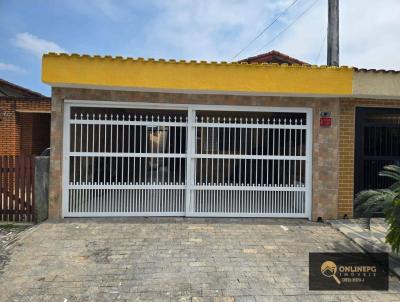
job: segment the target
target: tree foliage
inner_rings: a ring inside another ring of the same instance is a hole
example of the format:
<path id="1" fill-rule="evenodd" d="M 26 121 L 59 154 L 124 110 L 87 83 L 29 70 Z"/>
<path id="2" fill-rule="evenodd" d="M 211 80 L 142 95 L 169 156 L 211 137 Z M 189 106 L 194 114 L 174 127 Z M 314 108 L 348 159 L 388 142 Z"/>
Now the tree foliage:
<path id="1" fill-rule="evenodd" d="M 394 253 L 399 253 L 400 247 L 400 167 L 395 165 L 390 165 L 384 167 L 379 176 L 391 178 L 394 182 L 389 188 L 385 189 L 369 190 L 365 190 L 358 193 L 355 200 L 355 211 L 358 216 L 370 218 L 375 212 L 383 211 L 385 215 L 385 219 L 389 226 L 388 232 L 386 236 L 386 242 L 390 244 Z"/>

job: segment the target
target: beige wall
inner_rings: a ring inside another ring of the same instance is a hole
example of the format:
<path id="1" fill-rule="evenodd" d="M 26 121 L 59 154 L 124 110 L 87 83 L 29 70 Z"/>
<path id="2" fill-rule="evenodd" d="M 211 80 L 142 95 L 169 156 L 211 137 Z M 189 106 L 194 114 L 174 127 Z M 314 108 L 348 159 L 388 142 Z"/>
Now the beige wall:
<path id="1" fill-rule="evenodd" d="M 50 166 L 50 197 L 49 216 L 52 220 L 61 217 L 62 169 L 63 99 L 129 102 L 144 102 L 190 104 L 240 105 L 253 106 L 294 107 L 304 107 L 313 108 L 313 168 L 312 217 L 314 221 L 319 217 L 326 219 L 336 218 L 338 209 L 339 143 L 339 99 L 335 98 L 324 99 L 318 98 L 283 97 L 222 95 L 188 94 L 136 92 L 67 88 L 53 88 L 52 93 L 51 159 Z M 320 128 L 319 122 L 320 111 L 328 111 L 332 113 L 333 125 L 329 128 Z"/>
<path id="2" fill-rule="evenodd" d="M 390 72 L 386 73 L 382 72 L 375 72 L 355 71 L 353 78 L 353 95 L 358 96 L 365 96 L 370 98 L 377 97 L 385 97 L 399 99 L 400 97 L 400 74 Z"/>

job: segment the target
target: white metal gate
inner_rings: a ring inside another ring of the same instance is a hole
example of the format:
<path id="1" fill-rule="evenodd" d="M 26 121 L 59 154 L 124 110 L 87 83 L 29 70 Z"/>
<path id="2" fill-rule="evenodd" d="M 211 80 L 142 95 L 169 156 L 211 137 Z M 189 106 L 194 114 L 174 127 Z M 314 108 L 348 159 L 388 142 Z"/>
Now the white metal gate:
<path id="1" fill-rule="evenodd" d="M 207 106 L 160 107 L 156 105 L 136 104 L 134 108 L 119 104 L 112 106 L 101 103 L 67 102 L 65 106 L 63 175 L 64 179 L 63 198 L 63 217 L 129 216 L 181 216 L 226 217 L 301 217 L 310 218 L 311 208 L 311 110 L 306 108 L 270 108 Z"/>

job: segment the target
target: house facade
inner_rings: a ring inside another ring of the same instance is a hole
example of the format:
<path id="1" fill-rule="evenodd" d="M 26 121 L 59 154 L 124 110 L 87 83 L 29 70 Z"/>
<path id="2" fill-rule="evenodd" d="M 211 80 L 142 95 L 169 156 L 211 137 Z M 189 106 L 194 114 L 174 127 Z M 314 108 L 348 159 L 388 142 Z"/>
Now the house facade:
<path id="1" fill-rule="evenodd" d="M 51 99 L 38 93 L 1 79 L 0 81 L 0 155 L 39 155 L 46 148 L 50 147 L 50 117 Z"/>
<path id="2" fill-rule="evenodd" d="M 343 67 L 212 62 L 150 60 L 113 57 L 48 54 L 43 57 L 43 81 L 52 86 L 51 152 L 50 175 L 50 218 L 74 217 L 127 216 L 259 217 L 286 217 L 316 219 L 328 219 L 353 216 L 353 201 L 355 189 L 375 185 L 369 174 L 381 165 L 397 159 L 397 151 L 386 142 L 397 140 L 397 129 L 400 89 L 400 74 L 393 72 L 365 70 Z M 355 141 L 367 146 L 357 151 Z"/>

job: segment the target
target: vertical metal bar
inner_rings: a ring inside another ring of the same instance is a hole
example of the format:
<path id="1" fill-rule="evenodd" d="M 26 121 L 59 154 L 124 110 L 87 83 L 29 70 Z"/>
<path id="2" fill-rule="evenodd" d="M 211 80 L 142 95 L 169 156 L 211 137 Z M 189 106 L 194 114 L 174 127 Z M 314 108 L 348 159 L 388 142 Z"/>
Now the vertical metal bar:
<path id="1" fill-rule="evenodd" d="M 294 130 L 294 155 L 297 156 L 297 119 L 295 119 L 295 123 L 296 127 Z M 298 183 L 297 178 L 297 160 L 294 160 L 294 184 L 296 185 Z"/>
<path id="2" fill-rule="evenodd" d="M 225 149 L 225 138 L 226 140 L 225 134 L 225 130 L 226 126 L 225 122 L 226 118 L 224 116 L 223 120 L 223 124 L 222 131 L 223 131 L 222 136 L 222 154 L 224 155 L 226 154 Z M 222 159 L 222 185 L 226 184 L 225 177 L 225 159 Z"/>
<path id="3" fill-rule="evenodd" d="M 179 126 L 179 154 L 182 154 L 182 149 L 183 131 L 182 126 Z M 183 158 L 179 157 L 179 171 L 178 175 L 179 179 L 178 180 L 180 186 L 182 183 L 182 159 Z M 180 122 L 182 122 L 182 116 L 180 116 Z"/>
<path id="4" fill-rule="evenodd" d="M 228 153 L 230 156 L 231 140 L 231 129 L 233 129 L 233 154 L 237 155 L 236 154 L 236 133 L 237 129 L 234 124 L 233 128 L 230 124 L 229 131 L 229 145 L 228 143 L 229 149 L 229 153 Z M 236 161 L 237 160 L 233 159 L 233 183 L 235 186 L 236 182 Z M 228 184 L 231 184 L 230 173 L 230 169 L 231 161 L 229 158 L 228 165 L 228 175 L 229 179 L 228 180 Z M 230 117 L 229 120 L 230 122 Z"/>
<path id="5" fill-rule="evenodd" d="M 274 186 L 276 185 L 275 174 L 275 160 L 272 160 L 272 178 L 271 182 Z M 273 145 L 272 146 L 272 155 L 276 155 L 275 144 L 275 136 L 276 128 L 273 128 L 272 131 L 273 136 L 272 140 Z M 276 125 L 275 122 L 275 117 L 273 120 L 274 127 Z"/>
<path id="6" fill-rule="evenodd" d="M 148 163 L 147 162 L 147 157 L 144 157 L 144 182 L 145 184 L 149 184 L 147 176 Z M 145 134 L 145 148 L 144 153 L 149 154 L 148 147 L 148 138 L 149 140 L 148 134 L 148 130 L 147 126 L 144 126 L 145 131 L 144 136 Z M 146 114 L 145 118 L 146 122 L 148 121 L 148 117 Z M 146 193 L 147 195 L 147 190 Z"/>
<path id="7" fill-rule="evenodd" d="M 235 154 L 236 152 L 236 140 L 235 131 L 233 134 L 233 145 L 232 147 L 231 133 L 232 129 L 236 130 L 232 125 L 231 121 L 232 121 L 231 117 L 228 117 L 228 155 Z M 232 163 L 231 159 L 228 159 L 227 162 L 228 167 L 227 169 L 228 185 L 231 185 L 235 180 L 235 160 L 233 160 L 234 164 L 233 165 L 233 179 L 231 176 L 231 163 Z M 233 147 L 233 149 L 231 152 L 231 148 Z"/>
<path id="8" fill-rule="evenodd" d="M 211 185 L 215 184 L 214 179 L 214 169 L 213 165 L 214 163 L 214 159 L 211 159 Z M 213 125 L 212 130 L 211 143 L 212 141 L 211 152 L 212 154 L 215 153 L 214 144 L 215 144 L 214 139 L 214 128 L 215 128 Z M 214 116 L 213 118 L 212 116 L 212 123 L 214 124 L 215 120 Z"/>
<path id="9" fill-rule="evenodd" d="M 204 127 L 201 126 L 200 129 L 200 150 L 199 154 L 203 154 L 203 149 L 204 131 Z M 203 159 L 201 158 L 199 159 L 200 163 L 200 173 L 199 182 L 202 186 L 204 184 L 203 177 Z"/>
<path id="10" fill-rule="evenodd" d="M 277 149 L 278 147 L 277 154 L 280 155 L 281 155 L 281 138 L 280 140 L 281 134 L 281 120 L 279 117 L 278 122 L 279 126 L 278 131 L 278 142 Z M 279 187 L 281 182 L 280 175 L 280 160 L 278 160 L 277 163 L 277 181 Z"/>
<path id="11" fill-rule="evenodd" d="M 256 156 L 259 154 L 258 149 L 259 148 L 258 141 L 258 135 L 259 129 L 258 131 L 259 124 L 259 120 L 257 117 L 256 122 L 256 136 L 255 153 Z M 255 184 L 257 185 L 259 184 L 258 177 L 258 161 L 260 161 L 256 158 L 255 161 L 256 162 L 255 169 Z"/>
<path id="12" fill-rule="evenodd" d="M 166 152 L 165 147 L 166 149 L 166 147 L 164 143 L 164 138 L 166 141 L 166 137 L 164 136 L 168 135 L 166 131 L 167 127 L 165 125 L 162 127 L 163 133 L 163 148 L 162 152 L 164 156 Z M 162 159 L 162 178 L 161 182 L 164 186 L 165 182 L 165 155 Z M 165 116 L 163 116 L 163 122 L 165 122 Z"/>
<path id="13" fill-rule="evenodd" d="M 139 158 L 138 156 L 139 162 L 139 168 L 138 172 L 139 184 L 143 184 L 142 179 L 142 156 L 140 156 Z M 139 142 L 139 153 L 140 155 L 143 151 L 142 150 L 142 127 L 140 124 L 139 129 L 139 137 L 140 135 Z M 141 114 L 140 116 L 140 121 L 141 119 Z"/>
<path id="14" fill-rule="evenodd" d="M 129 113 L 128 118 L 128 151 L 127 149 L 128 155 L 128 159 L 127 178 L 127 183 L 129 184 L 131 183 L 130 178 L 130 172 L 131 160 L 133 160 L 133 184 L 135 180 L 134 178 L 135 172 L 135 157 L 131 157 L 131 116 Z M 134 142 L 136 145 L 136 139 L 137 141 L 136 134 L 136 128 L 134 124 Z"/>
<path id="15" fill-rule="evenodd" d="M 80 152 L 83 152 L 83 124 L 80 124 L 80 146 L 79 148 Z M 82 156 L 80 156 L 79 159 L 79 165 L 80 163 L 79 170 L 79 184 L 83 184 L 82 177 L 82 168 L 83 170 L 82 163 Z M 81 112 L 81 120 L 83 119 L 83 115 Z"/>
<path id="16" fill-rule="evenodd" d="M 304 147 L 302 135 L 303 130 L 301 128 L 300 130 L 300 139 L 299 137 L 300 145 L 299 152 L 300 154 L 298 155 L 302 156 L 303 155 L 302 153 L 303 145 Z M 303 185 L 304 187 L 304 183 L 302 181 L 303 177 L 302 176 L 302 166 L 303 160 L 300 160 L 299 163 L 300 163 L 299 170 L 299 177 L 300 177 L 299 181 L 302 187 Z"/>
<path id="17" fill-rule="evenodd" d="M 246 186 L 247 184 L 247 152 L 247 147 L 248 143 L 247 138 L 247 118 L 245 118 L 246 129 L 245 127 L 244 129 L 245 133 L 245 137 L 244 152 L 245 159 L 244 160 L 244 182 Z"/>
<path id="18" fill-rule="evenodd" d="M 194 152 L 193 148 L 195 144 L 196 137 L 194 132 L 195 130 L 194 126 L 196 111 L 189 107 L 187 113 L 187 119 L 186 142 L 186 178 L 185 207 L 184 212 L 185 210 L 185 215 L 189 215 L 191 213 L 192 205 L 193 201 L 191 187 L 194 186 L 194 178 L 193 163 L 194 159 L 193 158 Z"/>
<path id="19" fill-rule="evenodd" d="M 95 150 L 95 125 L 93 122 L 92 127 L 92 150 L 90 151 L 94 152 Z M 91 184 L 95 183 L 94 182 L 94 156 L 92 156 L 92 160 L 91 173 Z M 95 118 L 95 114 L 93 114 L 93 121 Z"/>
<path id="20" fill-rule="evenodd" d="M 250 121 L 250 130 L 249 128 L 250 134 L 250 146 L 249 155 L 253 155 L 253 139 L 254 129 L 253 118 L 251 118 Z M 253 183 L 253 173 L 252 169 L 253 163 L 253 158 L 252 160 L 250 156 L 249 165 L 250 165 L 249 170 L 249 184 L 252 185 Z"/>
<path id="21" fill-rule="evenodd" d="M 216 127 L 217 135 L 217 140 L 216 149 L 218 156 L 220 153 L 219 149 L 220 143 L 220 117 L 217 118 L 218 126 Z M 219 184 L 219 171 L 220 165 L 219 158 L 217 158 L 216 167 L 217 171 L 216 172 L 216 183 Z"/>
<path id="22" fill-rule="evenodd" d="M 209 140 L 209 127 L 206 127 L 206 137 L 205 142 L 206 146 L 205 149 L 205 153 L 203 154 L 208 154 L 209 152 L 208 142 Z M 205 175 L 206 185 L 208 185 L 208 164 L 209 166 L 208 158 L 206 158 L 205 161 Z M 206 123 L 208 123 L 208 118 L 207 116 Z M 202 119 L 203 121 L 203 118 Z"/>
<path id="23" fill-rule="evenodd" d="M 72 150 L 73 151 L 78 152 L 76 142 L 77 133 L 76 131 L 77 125 L 78 124 L 74 123 L 74 129 L 73 133 L 74 137 L 74 146 Z M 76 163 L 77 159 L 76 156 L 74 156 L 73 161 L 73 183 L 76 184 Z M 75 112 L 75 121 L 76 119 L 77 114 Z M 67 122 L 66 120 L 65 122 Z"/>
<path id="24" fill-rule="evenodd" d="M 126 115 L 122 114 L 122 147 L 121 153 L 125 154 L 125 120 L 125 116 Z M 126 157 L 124 156 L 125 157 L 121 157 L 122 161 L 121 166 L 121 182 L 122 184 L 126 184 L 126 182 L 124 179 L 124 164 Z"/>
<path id="25" fill-rule="evenodd" d="M 242 185 L 242 172 L 241 174 L 242 166 L 242 158 L 238 159 L 238 166 L 239 170 L 238 175 L 238 180 L 239 186 Z M 243 154 L 242 153 L 242 128 L 238 128 L 239 132 L 239 155 Z M 240 118 L 240 122 L 241 124 L 241 120 Z"/>
<path id="26" fill-rule="evenodd" d="M 100 155 L 101 151 L 101 125 L 99 122 L 98 127 L 98 155 Z M 97 156 L 97 183 L 100 183 L 100 156 Z M 99 119 L 100 121 L 100 117 L 99 115 Z"/>
<path id="27" fill-rule="evenodd" d="M 286 129 L 287 128 L 283 129 L 284 134 L 283 135 L 283 156 L 286 156 Z M 286 186 L 286 160 L 281 161 L 283 162 L 283 186 Z M 284 124 L 286 127 L 286 117 L 284 120 Z"/>
<path id="28" fill-rule="evenodd" d="M 170 184 L 170 176 L 171 158 L 171 138 L 170 140 L 171 134 L 171 125 L 169 125 L 168 128 L 168 150 L 169 156 L 167 162 L 167 184 Z M 171 122 L 171 116 L 168 117 L 169 122 Z"/>
<path id="29" fill-rule="evenodd" d="M 264 151 L 264 127 L 261 130 L 261 155 L 264 156 L 265 156 Z M 260 181 L 260 185 L 263 185 L 264 183 L 264 172 L 263 174 L 264 161 L 265 160 L 261 159 L 261 164 Z M 262 126 L 264 126 L 264 118 L 262 120 Z"/>
<path id="30" fill-rule="evenodd" d="M 86 150 L 84 151 L 88 152 L 89 136 L 89 125 L 90 124 L 86 123 L 86 138 L 85 136 L 86 144 Z M 88 158 L 89 157 L 85 156 L 85 162 L 86 166 L 85 173 L 85 184 L 88 184 Z M 89 114 L 86 115 L 86 120 L 90 119 L 89 118 Z"/>
<path id="31" fill-rule="evenodd" d="M 113 151 L 113 126 L 114 125 L 110 124 L 110 153 L 114 152 Z M 109 172 L 109 178 L 110 184 L 113 184 L 112 175 L 112 161 L 113 157 L 111 156 L 110 155 Z M 113 118 L 113 114 L 110 115 L 110 119 L 112 122 Z"/>
<path id="32" fill-rule="evenodd" d="M 157 155 L 156 160 L 156 183 L 159 184 L 159 155 Z M 158 115 L 157 117 L 158 127 L 157 129 L 159 133 L 158 134 L 159 140 L 160 138 L 161 133 L 160 133 L 162 129 L 159 125 L 160 121 L 159 118 L 160 116 Z M 161 153 L 160 152 L 160 141 L 158 141 L 157 146 L 157 154 Z"/>
<path id="33" fill-rule="evenodd" d="M 102 157 L 103 161 L 103 177 L 103 182 L 105 185 L 106 181 L 106 156 Z M 107 126 L 108 125 L 104 124 L 104 148 L 103 152 L 107 152 L 106 148 L 107 142 Z M 107 114 L 105 114 L 105 120 L 107 120 Z"/>
<path id="34" fill-rule="evenodd" d="M 269 157 L 270 153 L 269 147 L 270 145 L 270 128 L 268 128 L 267 131 L 267 153 L 266 153 Z M 269 161 L 267 158 L 266 165 L 267 163 L 266 172 L 266 181 L 267 187 L 269 184 Z M 269 126 L 270 124 L 270 119 L 268 118 L 267 122 Z"/>
<path id="35" fill-rule="evenodd" d="M 150 177 L 150 184 L 152 184 L 154 183 L 153 174 L 153 166 L 155 159 L 154 154 L 153 156 L 154 150 L 154 117 L 152 114 L 151 119 L 151 123 L 152 125 L 150 129 L 151 129 L 150 137 L 151 141 L 150 149 L 150 153 L 152 153 L 152 157 L 150 158 L 149 159 Z"/>
<path id="36" fill-rule="evenodd" d="M 174 129 L 174 156 L 175 154 L 174 161 L 173 178 L 173 183 L 176 184 L 176 175 L 178 171 L 176 169 L 176 161 L 177 145 L 177 140 L 178 142 L 177 135 L 177 126 L 175 126 Z M 177 121 L 177 116 L 175 116 L 175 124 Z"/>
<path id="37" fill-rule="evenodd" d="M 289 132 L 289 150 L 288 155 L 291 156 L 292 154 L 292 140 L 291 136 L 292 130 L 290 127 Z M 291 179 L 291 164 L 292 160 L 289 160 L 288 175 L 288 180 L 289 186 L 292 186 Z M 289 118 L 289 124 L 291 127 L 292 122 L 291 118 L 290 120 Z"/>

